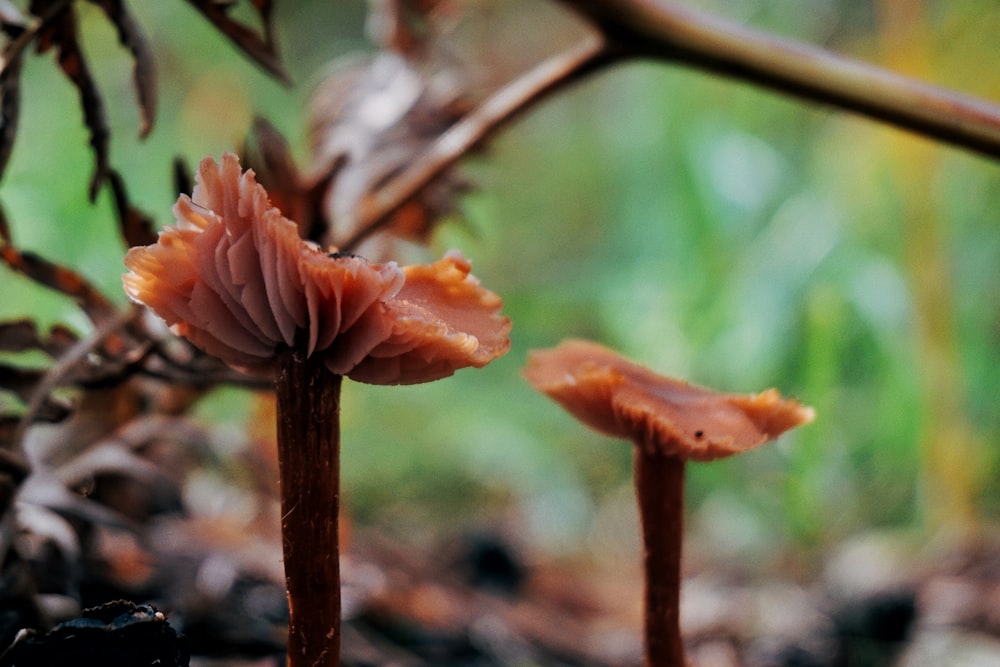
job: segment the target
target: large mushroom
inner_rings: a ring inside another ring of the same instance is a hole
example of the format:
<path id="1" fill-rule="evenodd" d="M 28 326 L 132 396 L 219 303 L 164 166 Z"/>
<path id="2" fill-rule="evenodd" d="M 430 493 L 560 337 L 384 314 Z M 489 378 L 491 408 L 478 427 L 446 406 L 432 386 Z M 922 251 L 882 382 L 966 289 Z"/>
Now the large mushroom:
<path id="1" fill-rule="evenodd" d="M 338 529 L 339 496 L 339 396 L 342 376 L 373 384 L 412 384 L 443 378 L 462 367 L 481 367 L 508 351 L 510 320 L 500 315 L 501 298 L 482 287 L 470 273 L 470 264 L 456 252 L 433 264 L 401 267 L 392 262 L 373 264 L 360 257 L 324 249 L 301 239 L 297 225 L 273 206 L 251 171 L 242 172 L 236 155 L 226 154 L 219 165 L 209 157 L 201 162 L 192 197 L 182 195 L 173 209 L 178 223 L 160 233 L 157 243 L 128 251 L 124 287 L 131 299 L 150 308 L 177 333 L 240 371 L 274 377 L 277 396 L 279 465 L 284 559 L 290 613 L 288 665 L 339 665 L 340 631 L 340 587 Z"/>
<path id="2" fill-rule="evenodd" d="M 530 384 L 553 399 L 586 425 L 609 436 L 627 439 L 634 443 L 634 473 L 644 550 L 645 587 L 645 665 L 652 667 L 682 667 L 685 662 L 679 622 L 679 603 L 685 462 L 689 461 L 710 461 L 752 449 L 796 426 L 813 420 L 813 410 L 793 400 L 784 399 L 773 389 L 754 395 L 723 394 L 660 375 L 626 360 L 608 348 L 582 340 L 568 340 L 551 349 L 531 352 L 524 374 Z"/>

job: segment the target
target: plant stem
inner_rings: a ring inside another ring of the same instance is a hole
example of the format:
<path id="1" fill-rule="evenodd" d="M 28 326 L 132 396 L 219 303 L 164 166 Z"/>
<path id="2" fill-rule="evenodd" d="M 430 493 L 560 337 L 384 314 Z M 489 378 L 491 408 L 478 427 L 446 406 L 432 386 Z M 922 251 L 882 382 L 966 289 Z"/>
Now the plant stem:
<path id="1" fill-rule="evenodd" d="M 591 21 L 621 58 L 647 57 L 685 64 L 874 118 L 993 157 L 1000 157 L 1000 106 L 934 86 L 816 48 L 732 23 L 675 3 L 655 3 L 644 0 L 560 0 L 569 7 Z"/>
<path id="2" fill-rule="evenodd" d="M 288 349 L 280 355 L 278 375 L 276 379 L 279 465 L 284 563 L 289 610 L 288 667 L 336 667 L 340 660 L 340 586 L 338 521 L 339 505 L 339 402 L 342 377 L 330 372 L 318 357 L 309 357 L 300 349 Z"/>
<path id="3" fill-rule="evenodd" d="M 563 4 L 591 22 L 602 38 L 584 40 L 579 46 L 552 57 L 504 87 L 442 134 L 420 157 L 361 203 L 358 214 L 360 228 L 349 238 L 337 242 L 341 250 L 350 251 L 389 222 L 396 211 L 453 164 L 523 112 L 571 84 L 607 66 L 630 58 L 651 58 L 683 64 L 873 118 L 995 158 L 1000 156 L 1000 105 L 909 78 L 808 45 L 753 30 L 674 3 L 659 4 L 642 0 L 560 0 Z"/>
<path id="4" fill-rule="evenodd" d="M 680 629 L 680 595 L 685 461 L 681 458 L 650 452 L 643 446 L 636 444 L 634 458 L 634 473 L 644 550 L 645 588 L 645 612 L 644 633 L 646 656 L 645 667 L 682 667 L 686 664 Z"/>

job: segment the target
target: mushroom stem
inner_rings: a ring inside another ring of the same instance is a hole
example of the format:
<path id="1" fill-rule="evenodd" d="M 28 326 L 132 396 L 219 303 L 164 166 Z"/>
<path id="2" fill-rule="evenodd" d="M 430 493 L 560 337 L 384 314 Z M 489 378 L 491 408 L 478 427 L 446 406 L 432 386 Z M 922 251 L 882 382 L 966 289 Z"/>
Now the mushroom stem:
<path id="1" fill-rule="evenodd" d="M 646 656 L 645 667 L 682 667 L 686 664 L 680 630 L 680 596 L 685 462 L 682 458 L 653 451 L 639 444 L 635 447 L 634 462 L 634 473 L 644 550 L 645 588 L 645 610 L 644 633 Z"/>
<path id="2" fill-rule="evenodd" d="M 341 611 L 338 526 L 339 500 L 339 402 L 342 376 L 330 373 L 318 355 L 308 356 L 301 349 L 293 348 L 281 353 L 276 381 L 278 429 L 277 436 L 281 498 L 283 551 L 289 612 L 288 667 L 336 667 L 340 661 L 340 615 Z"/>

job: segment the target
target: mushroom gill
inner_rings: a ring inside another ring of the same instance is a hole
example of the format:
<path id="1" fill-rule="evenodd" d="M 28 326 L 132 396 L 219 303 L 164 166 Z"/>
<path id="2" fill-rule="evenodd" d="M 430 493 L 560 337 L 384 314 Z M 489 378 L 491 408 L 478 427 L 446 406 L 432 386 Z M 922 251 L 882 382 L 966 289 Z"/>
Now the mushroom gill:
<path id="1" fill-rule="evenodd" d="M 122 278 L 129 298 L 149 307 L 177 333 L 205 351 L 248 373 L 273 374 L 279 347 L 299 347 L 309 356 L 319 354 L 332 373 L 375 384 L 417 383 L 441 378 L 465 366 L 483 366 L 509 349 L 509 320 L 500 315 L 501 300 L 470 275 L 470 264 L 457 252 L 433 264 L 400 268 L 395 262 L 371 263 L 360 257 L 327 252 L 300 237 L 297 225 L 270 204 L 266 191 L 256 182 L 253 171 L 242 172 L 236 155 L 225 153 L 220 164 L 208 157 L 200 163 L 192 197 L 181 195 L 173 210 L 178 224 L 162 231 L 156 244 L 130 249 L 124 262 L 131 271 Z"/>

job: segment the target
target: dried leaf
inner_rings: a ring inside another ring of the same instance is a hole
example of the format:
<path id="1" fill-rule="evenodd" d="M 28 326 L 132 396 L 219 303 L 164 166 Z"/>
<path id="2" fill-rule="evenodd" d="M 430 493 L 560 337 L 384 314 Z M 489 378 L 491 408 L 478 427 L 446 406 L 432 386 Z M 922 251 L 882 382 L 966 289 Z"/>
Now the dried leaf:
<path id="1" fill-rule="evenodd" d="M 287 218 L 297 221 L 300 225 L 300 231 L 305 221 L 303 215 L 303 188 L 298 169 L 292 157 L 288 143 L 278 130 L 272 124 L 262 117 L 256 117 L 251 128 L 251 133 L 244 145 L 241 158 L 246 167 L 254 169 L 257 180 L 267 191 L 272 204 L 278 208 Z"/>
<path id="2" fill-rule="evenodd" d="M 0 517 L 5 517 L 13 502 L 20 486 L 30 473 L 30 466 L 23 453 L 13 446 L 20 421 L 18 416 L 10 414 L 0 414 Z M 0 536 L 0 548 L 5 541 Z"/>
<path id="3" fill-rule="evenodd" d="M 28 504 L 40 505 L 52 510 L 65 517 L 80 521 L 126 529 L 134 529 L 134 525 L 124 517 L 102 505 L 65 488 L 54 479 L 48 469 L 41 474 L 32 474 L 23 485 L 19 500 Z"/>
<path id="4" fill-rule="evenodd" d="M 298 222 L 300 237 L 321 243 L 328 230 L 321 208 L 322 198 L 343 161 L 339 161 L 331 168 L 329 178 L 318 182 L 307 183 L 294 161 L 288 143 L 278 130 L 264 118 L 256 117 L 243 150 L 244 163 L 256 172 L 258 181 L 267 189 L 272 202 L 286 217 Z"/>
<path id="5" fill-rule="evenodd" d="M 88 67 L 79 43 L 76 15 L 71 4 L 56 13 L 39 31 L 35 41 L 38 53 L 43 53 L 55 46 L 57 50 L 57 58 L 60 68 L 79 92 L 85 123 L 90 133 L 90 142 L 95 154 L 95 166 L 89 189 L 90 200 L 94 200 L 108 173 L 110 130 L 103 101 Z M 44 16 L 57 0 L 32 0 L 30 10 L 33 15 Z"/>
<path id="6" fill-rule="evenodd" d="M 345 240 L 356 236 L 364 222 L 359 217 L 363 202 L 377 193 L 380 187 L 416 159 L 439 136 L 467 111 L 468 103 L 453 71 L 411 61 L 395 52 L 382 52 L 369 61 L 336 70 L 318 88 L 310 108 L 310 137 L 313 153 L 312 180 L 328 179 L 331 169 L 340 164 L 329 190 L 323 194 L 323 215 L 331 224 L 334 236 L 325 242 L 353 252 L 359 249 L 343 247 Z M 457 197 L 468 189 L 468 183 L 451 170 L 436 180 L 394 216 L 387 228 L 394 237 L 424 242 L 440 219 L 456 211 Z M 364 247 L 360 252 L 374 261 L 382 259 L 393 251 L 390 247 Z"/>
<path id="7" fill-rule="evenodd" d="M 14 321 L 0 323 L 0 351 L 11 352 L 21 352 L 29 350 L 40 350 L 55 358 L 61 355 L 79 339 L 71 330 L 61 325 L 55 325 L 46 338 L 39 335 L 36 324 L 30 318 Z"/>
<path id="8" fill-rule="evenodd" d="M 17 130 L 20 104 L 20 86 L 21 58 L 18 58 L 8 64 L 0 76 L 0 175 L 3 174 L 12 151 Z"/>
<path id="9" fill-rule="evenodd" d="M 44 370 L 22 368 L 6 364 L 0 364 L 0 387 L 14 394 L 24 401 L 29 401 L 36 386 L 44 375 Z"/>
<path id="10" fill-rule="evenodd" d="M 468 68 L 458 60 L 448 38 L 460 13 L 450 0 L 369 0 L 369 35 L 383 50 L 370 59 L 335 68 L 317 90 L 310 108 L 310 139 L 313 151 L 310 181 L 317 190 L 325 179 L 330 182 L 318 196 L 320 217 L 328 221 L 332 231 L 326 243 L 379 260 L 393 254 L 395 238 L 426 243 L 431 232 L 444 217 L 457 212 L 457 200 L 471 185 L 453 170 L 446 171 L 399 208 L 388 220 L 376 223 L 388 233 L 357 248 L 358 240 L 366 236 L 373 221 L 365 213 L 392 179 L 413 164 L 435 140 L 473 107 Z"/>
<path id="11" fill-rule="evenodd" d="M 0 24 L 7 25 L 16 25 L 23 28 L 26 24 L 23 14 L 20 9 L 13 4 L 10 0 L 0 0 Z"/>
<path id="12" fill-rule="evenodd" d="M 51 357 L 56 358 L 61 356 L 80 340 L 74 332 L 64 325 L 56 324 L 50 329 L 49 334 L 43 341 L 43 348 Z"/>
<path id="13" fill-rule="evenodd" d="M 41 348 L 41 341 L 34 322 L 28 319 L 23 319 L 17 321 L 0 323 L 0 351 L 13 352 L 19 352 Z"/>
<path id="14" fill-rule="evenodd" d="M 38 283 L 46 286 L 74 299 L 92 321 L 96 323 L 116 316 L 116 310 L 111 302 L 105 297 L 80 274 L 72 270 L 46 260 L 30 252 L 20 252 L 9 243 L 0 247 L 0 259 L 10 267 Z"/>
<path id="15" fill-rule="evenodd" d="M 30 467 L 22 452 L 12 446 L 20 423 L 20 416 L 3 412 L 0 416 L 0 514 L 6 511 L 10 499 L 7 494 L 8 491 L 15 490 L 30 472 Z"/>
<path id="16" fill-rule="evenodd" d="M 0 73 L 0 176 L 4 172 L 13 147 L 18 125 L 20 105 L 20 78 L 23 61 L 23 49 L 16 49 L 13 42 L 6 47 L 2 57 L 3 67 Z M 6 16 L 0 19 L 0 30 L 9 36 L 17 38 L 23 31 L 23 26 L 9 22 Z"/>
<path id="17" fill-rule="evenodd" d="M 12 392 L 25 402 L 30 402 L 33 393 L 37 384 L 44 375 L 43 371 L 22 369 L 11 366 L 0 364 L 0 390 L 6 390 Z M 53 397 L 46 397 L 42 402 L 37 411 L 32 414 L 33 420 L 46 423 L 57 423 L 62 421 L 72 413 L 72 405 L 67 401 Z"/>
<path id="18" fill-rule="evenodd" d="M 10 233 L 10 229 L 6 213 L 2 206 L 0 206 L 0 241 L 10 243 L 12 238 Z"/>
<path id="19" fill-rule="evenodd" d="M 110 20 L 116 27 L 120 43 L 131 52 L 134 60 L 134 82 L 140 114 L 140 138 L 146 137 L 152 128 L 156 113 L 156 74 L 154 57 L 142 30 L 122 0 L 89 0 L 102 8 Z"/>
<path id="20" fill-rule="evenodd" d="M 155 242 L 157 237 L 154 224 L 151 217 L 130 203 L 124 181 L 116 170 L 112 169 L 109 173 L 109 180 L 113 194 L 116 211 L 119 222 L 119 229 L 128 247 L 147 245 Z"/>
<path id="21" fill-rule="evenodd" d="M 368 33 L 373 40 L 382 47 L 403 54 L 415 54 L 431 45 L 436 38 L 433 13 L 439 6 L 449 4 L 440 0 L 369 0 Z"/>
<path id="22" fill-rule="evenodd" d="M 232 3 L 221 3 L 216 0 L 187 0 L 238 47 L 257 64 L 284 84 L 290 84 L 291 80 L 281 64 L 276 49 L 272 19 L 272 0 L 252 0 L 253 5 L 260 17 L 263 28 L 263 36 L 259 35 L 242 23 L 229 17 L 227 12 Z"/>
<path id="23" fill-rule="evenodd" d="M 48 396 L 42 403 L 40 407 L 34 414 L 34 420 L 38 422 L 49 423 L 58 423 L 63 421 L 73 412 L 72 405 L 67 401 L 56 399 Z"/>
<path id="24" fill-rule="evenodd" d="M 15 430 L 20 418 L 16 415 L 8 413 L 0 413 L 0 452 L 2 452 L 4 447 L 9 441 Z"/>
<path id="25" fill-rule="evenodd" d="M 113 473 L 149 484 L 160 482 L 165 476 L 154 463 L 132 451 L 118 442 L 108 442 L 90 447 L 80 454 L 53 471 L 54 476 L 70 488 L 78 486 L 86 479 L 101 474 Z"/>

